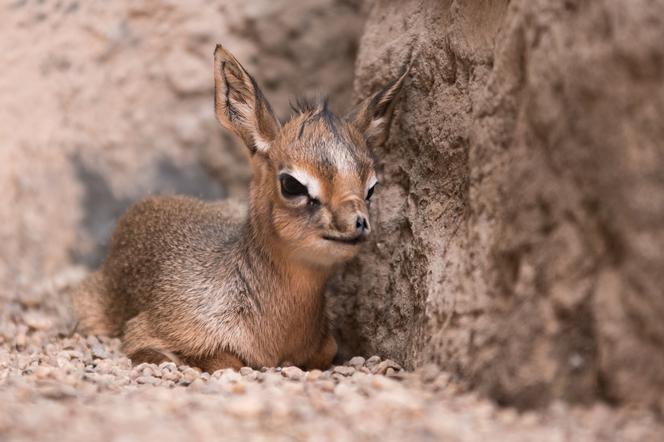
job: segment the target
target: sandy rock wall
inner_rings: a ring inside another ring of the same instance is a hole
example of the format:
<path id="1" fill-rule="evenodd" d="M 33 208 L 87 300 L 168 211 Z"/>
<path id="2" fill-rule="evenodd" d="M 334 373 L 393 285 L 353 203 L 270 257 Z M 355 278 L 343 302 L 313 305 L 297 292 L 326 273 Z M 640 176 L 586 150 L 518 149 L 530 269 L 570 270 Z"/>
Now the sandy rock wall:
<path id="1" fill-rule="evenodd" d="M 3 67 L 0 88 L 0 293 L 10 294 L 10 287 L 29 286 L 74 264 L 96 265 L 102 257 L 105 243 L 116 217 L 132 202 L 147 194 L 175 192 L 213 198 L 242 193 L 249 173 L 243 151 L 218 127 L 213 112 L 212 50 L 218 41 L 230 48 L 255 75 L 280 116 L 288 116 L 288 99 L 296 94 L 316 93 L 329 94 L 335 108 L 344 108 L 352 97 L 353 66 L 357 42 L 364 22 L 359 1 L 336 0 L 176 1 L 76 1 L 43 2 L 20 0 L 0 5 L 0 59 Z"/>
<path id="2" fill-rule="evenodd" d="M 584 403 L 599 398 L 611 401 L 657 403 L 664 393 L 664 271 L 664 45 L 664 2 L 639 0 L 626 2 L 566 0 L 464 1 L 379 1 L 373 3 L 358 54 L 356 92 L 363 97 L 397 74 L 405 59 L 413 58 L 413 67 L 397 109 L 390 142 L 378 153 L 381 182 L 373 210 L 376 240 L 333 287 L 339 335 L 353 351 L 390 356 L 412 367 L 432 360 L 501 402 L 534 407 L 558 398 Z"/>

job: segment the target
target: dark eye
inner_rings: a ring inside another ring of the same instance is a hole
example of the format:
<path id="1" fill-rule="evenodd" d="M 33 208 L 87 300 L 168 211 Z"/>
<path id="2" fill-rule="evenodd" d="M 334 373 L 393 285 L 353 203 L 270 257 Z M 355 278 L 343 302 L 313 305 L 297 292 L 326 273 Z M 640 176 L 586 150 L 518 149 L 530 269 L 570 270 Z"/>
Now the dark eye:
<path id="1" fill-rule="evenodd" d="M 366 199 L 368 202 L 371 198 L 373 194 L 377 183 L 376 183 L 369 189 L 367 193 Z"/>
<path id="2" fill-rule="evenodd" d="M 306 186 L 305 186 L 296 179 L 290 175 L 286 174 L 281 174 L 279 178 L 281 187 L 281 191 L 284 197 L 289 198 L 293 198 L 299 196 L 308 196 L 308 191 Z"/>

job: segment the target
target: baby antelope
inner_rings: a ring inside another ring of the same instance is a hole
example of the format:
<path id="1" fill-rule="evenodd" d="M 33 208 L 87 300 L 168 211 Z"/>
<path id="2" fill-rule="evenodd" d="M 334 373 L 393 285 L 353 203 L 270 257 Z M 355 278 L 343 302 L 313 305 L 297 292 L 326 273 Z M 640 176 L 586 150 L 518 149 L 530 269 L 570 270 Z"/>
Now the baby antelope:
<path id="1" fill-rule="evenodd" d="M 308 369 L 329 367 L 338 347 L 330 332 L 325 309 L 324 286 L 337 266 L 355 256 L 371 230 L 368 208 L 377 180 L 370 151 L 387 140 L 394 99 L 404 80 L 406 73 L 363 102 L 348 117 L 337 117 L 325 104 L 302 105 L 288 122 L 281 125 L 250 73 L 220 44 L 214 52 L 215 112 L 221 125 L 239 137 L 249 149 L 252 173 L 246 219 L 239 219 L 230 202 L 205 202 L 182 196 L 152 197 L 133 206 L 121 217 L 111 239 L 109 253 L 102 267 L 90 275 L 73 295 L 81 333 L 120 336 L 123 348 L 134 363 L 168 361 L 189 364 L 210 372 L 223 368 L 276 366 L 288 363 Z"/>

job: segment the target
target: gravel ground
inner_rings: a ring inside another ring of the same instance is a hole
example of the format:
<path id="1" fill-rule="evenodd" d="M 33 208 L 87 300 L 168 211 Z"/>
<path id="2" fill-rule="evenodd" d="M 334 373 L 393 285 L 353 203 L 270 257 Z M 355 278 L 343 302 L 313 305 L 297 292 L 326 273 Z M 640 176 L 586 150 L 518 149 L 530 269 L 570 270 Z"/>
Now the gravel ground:
<path id="1" fill-rule="evenodd" d="M 68 285 L 81 278 L 81 271 L 73 271 L 36 289 L 0 293 L 0 440 L 80 441 L 205 440 L 333 440 L 560 441 L 598 440 L 633 441 L 662 440 L 663 426 L 653 415 L 643 410 L 613 409 L 601 403 L 585 409 L 556 404 L 544 411 L 519 413 L 513 409 L 503 408 L 462 389 L 449 374 L 429 365 L 415 372 L 404 372 L 394 361 L 357 357 L 330 370 L 305 372 L 295 367 L 270 368 L 257 371 L 245 367 L 239 372 L 224 370 L 209 374 L 186 366 L 143 364 L 134 367 L 120 351 L 118 340 L 72 333 L 72 321 L 63 293 Z"/>

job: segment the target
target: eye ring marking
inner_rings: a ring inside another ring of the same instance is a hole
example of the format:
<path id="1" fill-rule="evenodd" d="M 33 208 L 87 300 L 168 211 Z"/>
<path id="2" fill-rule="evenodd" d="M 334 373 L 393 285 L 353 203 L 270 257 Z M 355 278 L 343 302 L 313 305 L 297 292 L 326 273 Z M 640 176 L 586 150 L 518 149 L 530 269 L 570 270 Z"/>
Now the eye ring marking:
<path id="1" fill-rule="evenodd" d="M 283 173 L 279 175 L 280 188 L 283 197 L 287 199 L 293 199 L 305 196 L 307 197 L 307 207 L 314 209 L 316 209 L 321 206 L 321 201 L 317 197 L 313 197 L 309 194 L 308 187 L 299 181 L 298 179 L 287 173 Z"/>
<path id="2" fill-rule="evenodd" d="M 309 193 L 307 187 L 291 175 L 286 173 L 279 174 L 279 179 L 281 192 L 284 197 L 288 199 L 292 199 L 301 196 L 305 196 L 309 197 Z"/>
<path id="3" fill-rule="evenodd" d="M 280 170 L 276 178 L 280 181 L 282 175 L 286 175 L 292 177 L 302 185 L 306 187 L 309 198 L 314 198 L 320 200 L 321 192 L 321 185 L 318 179 L 305 171 L 297 168 L 294 169 L 288 168 Z"/>
<path id="4" fill-rule="evenodd" d="M 378 183 L 379 182 L 375 182 L 368 190 L 365 199 L 368 203 L 369 202 L 374 193 L 375 188 Z"/>
<path id="5" fill-rule="evenodd" d="M 372 173 L 366 183 L 365 192 L 365 200 L 366 202 L 370 202 L 370 200 L 374 193 L 375 187 L 378 183 L 378 181 L 376 175 Z"/>

